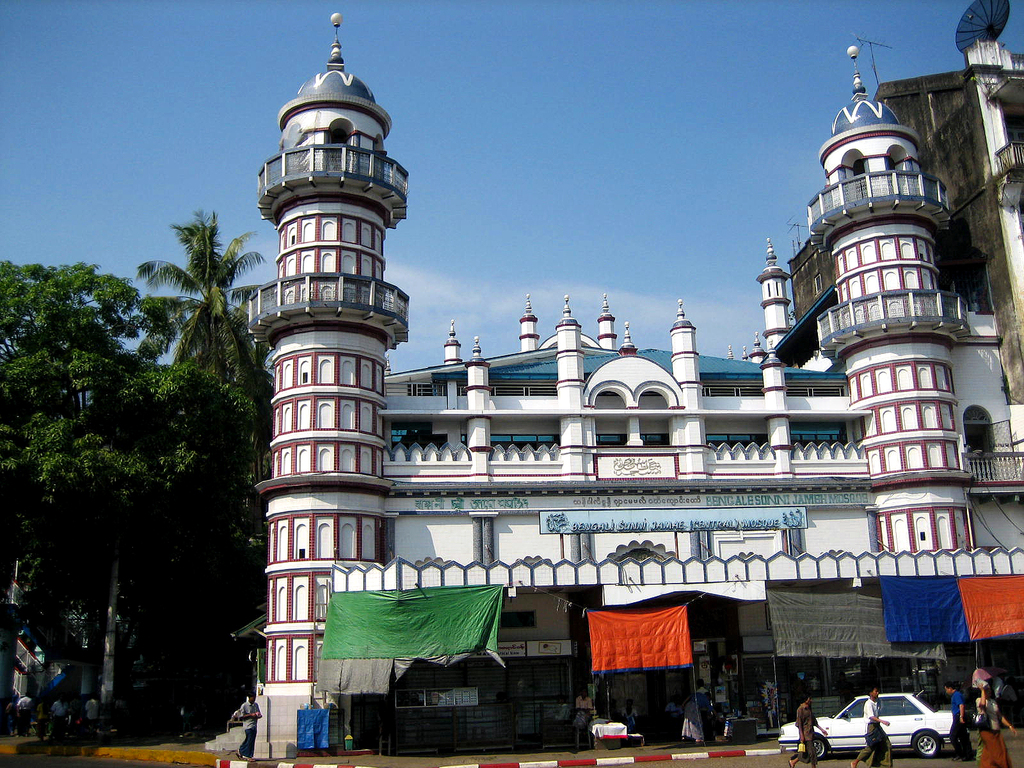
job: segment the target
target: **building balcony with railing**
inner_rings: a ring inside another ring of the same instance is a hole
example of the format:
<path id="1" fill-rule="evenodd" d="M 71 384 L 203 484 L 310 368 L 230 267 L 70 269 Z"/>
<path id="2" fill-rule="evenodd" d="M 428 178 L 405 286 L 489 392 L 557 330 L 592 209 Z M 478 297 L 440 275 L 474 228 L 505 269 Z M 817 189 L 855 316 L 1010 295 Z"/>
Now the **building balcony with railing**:
<path id="1" fill-rule="evenodd" d="M 947 192 L 943 183 L 933 176 L 915 171 L 889 170 L 862 174 L 826 187 L 808 203 L 808 220 L 812 241 L 819 242 L 836 225 L 852 219 L 859 213 L 889 211 L 924 212 L 939 222 L 949 221 Z"/>
<path id="2" fill-rule="evenodd" d="M 1024 175 L 1024 142 L 1011 141 L 996 152 L 996 174 L 1000 177 L 1008 175 L 1012 172 L 1016 175 Z"/>
<path id="3" fill-rule="evenodd" d="M 378 318 L 381 326 L 393 333 L 397 342 L 408 339 L 408 295 L 393 285 L 371 277 L 332 273 L 311 273 L 303 275 L 281 278 L 262 285 L 250 298 L 248 304 L 249 328 L 262 341 L 277 327 L 300 315 L 316 316 L 321 315 L 339 316 L 347 312 L 358 313 L 363 321 Z"/>
<path id="4" fill-rule="evenodd" d="M 1012 486 L 1024 491 L 1024 452 L 971 452 L 964 455 L 966 469 L 971 475 L 976 486 L 987 486 L 991 492 L 991 485 Z"/>
<path id="5" fill-rule="evenodd" d="M 968 312 L 966 303 L 958 294 L 935 290 L 899 290 L 883 292 L 851 300 L 830 309 L 818 318 L 818 331 L 821 347 L 834 347 L 874 329 L 889 329 L 900 326 L 925 330 L 941 330 L 958 337 L 968 334 Z"/>
<path id="6" fill-rule="evenodd" d="M 259 173 L 259 208 L 264 219 L 271 219 L 275 205 L 280 198 L 289 196 L 305 186 L 322 190 L 332 187 L 347 187 L 375 198 L 389 211 L 392 220 L 389 224 L 405 218 L 408 189 L 408 174 L 401 165 L 380 152 L 344 145 L 310 145 L 286 150 L 268 159 Z"/>

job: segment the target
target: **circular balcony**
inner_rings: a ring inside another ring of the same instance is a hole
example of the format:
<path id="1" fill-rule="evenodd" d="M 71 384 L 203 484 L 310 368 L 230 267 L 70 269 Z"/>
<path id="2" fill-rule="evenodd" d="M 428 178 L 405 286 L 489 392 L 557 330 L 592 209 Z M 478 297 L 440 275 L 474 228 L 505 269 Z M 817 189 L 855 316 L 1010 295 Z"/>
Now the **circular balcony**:
<path id="1" fill-rule="evenodd" d="M 259 174 L 259 208 L 263 219 L 272 220 L 275 208 L 285 198 L 300 194 L 312 194 L 329 190 L 343 190 L 377 200 L 389 213 L 388 227 L 406 217 L 408 174 L 401 165 L 381 153 L 344 145 L 311 145 L 286 150 L 267 160 Z"/>
<path id="2" fill-rule="evenodd" d="M 312 273 L 303 275 L 281 278 L 263 285 L 253 294 L 248 303 L 249 329 L 259 340 L 266 340 L 276 330 L 302 319 L 316 317 L 340 317 L 346 315 L 359 322 L 367 322 L 383 329 L 397 342 L 408 341 L 408 295 L 393 285 L 373 278 L 333 273 Z"/>
<path id="3" fill-rule="evenodd" d="M 966 304 L 960 296 L 950 292 L 931 290 L 905 290 L 884 292 L 851 300 L 830 309 L 817 319 L 821 347 L 837 348 L 874 330 L 883 331 L 894 329 L 919 329 L 923 331 L 941 331 L 949 335 L 958 337 L 968 334 L 968 312 Z"/>
<path id="4" fill-rule="evenodd" d="M 862 174 L 827 187 L 808 203 L 808 219 L 812 241 L 819 243 L 826 239 L 830 231 L 836 226 L 864 215 L 900 212 L 924 214 L 942 225 L 950 219 L 945 186 L 937 178 L 923 173 L 894 170 Z"/>

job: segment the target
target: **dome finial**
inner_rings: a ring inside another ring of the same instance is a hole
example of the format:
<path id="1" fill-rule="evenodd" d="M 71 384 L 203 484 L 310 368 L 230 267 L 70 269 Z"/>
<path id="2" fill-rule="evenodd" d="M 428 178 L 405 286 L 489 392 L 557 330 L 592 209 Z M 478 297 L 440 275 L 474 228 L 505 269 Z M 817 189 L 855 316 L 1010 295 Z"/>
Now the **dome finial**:
<path id="1" fill-rule="evenodd" d="M 767 256 L 766 260 L 768 265 L 775 266 L 777 262 L 777 258 L 770 236 L 767 239 Z"/>
<path id="2" fill-rule="evenodd" d="M 570 297 L 567 293 L 564 296 L 564 305 L 562 313 L 563 318 L 571 318 L 571 311 L 569 303 Z"/>
<path id="3" fill-rule="evenodd" d="M 472 351 L 474 359 L 482 359 L 482 351 L 480 345 L 480 336 L 474 336 L 474 346 Z"/>
<path id="4" fill-rule="evenodd" d="M 532 313 L 532 309 L 531 298 L 529 293 L 526 294 L 525 313 L 528 315 Z"/>
<path id="5" fill-rule="evenodd" d="M 854 101 L 867 100 L 866 89 L 863 84 L 857 61 L 860 51 L 857 46 L 851 45 L 847 50 L 847 55 L 852 59 L 854 64 L 853 97 Z"/>
<path id="6" fill-rule="evenodd" d="M 681 320 L 685 318 L 685 315 L 683 307 L 683 301 L 681 298 L 677 300 L 678 305 L 677 314 L 677 319 Z"/>
<path id="7" fill-rule="evenodd" d="M 456 339 L 455 321 L 453 318 L 450 323 L 450 328 L 449 337 L 452 339 Z"/>
<path id="8" fill-rule="evenodd" d="M 734 359 L 734 354 L 732 344 L 728 345 L 727 359 Z"/>
<path id="9" fill-rule="evenodd" d="M 328 63 L 328 68 L 344 71 L 344 61 L 341 55 L 341 47 L 338 35 L 338 29 L 342 23 L 343 18 L 341 13 L 335 13 L 331 15 L 331 22 L 335 28 L 335 38 L 332 45 L 331 54 Z"/>

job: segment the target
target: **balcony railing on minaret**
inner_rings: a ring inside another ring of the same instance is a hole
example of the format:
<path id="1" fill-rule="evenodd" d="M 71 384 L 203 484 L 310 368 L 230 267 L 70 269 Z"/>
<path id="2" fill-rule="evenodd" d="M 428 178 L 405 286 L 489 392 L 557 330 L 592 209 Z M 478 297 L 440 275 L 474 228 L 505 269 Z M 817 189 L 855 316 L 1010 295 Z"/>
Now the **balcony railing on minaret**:
<path id="1" fill-rule="evenodd" d="M 826 187 L 808 203 L 808 217 L 812 238 L 820 239 L 822 234 L 850 212 L 864 208 L 872 210 L 878 205 L 879 210 L 892 210 L 906 204 L 911 211 L 928 207 L 930 213 L 942 219 L 948 219 L 948 200 L 945 186 L 935 177 L 919 172 L 890 170 L 862 174 Z"/>
<path id="2" fill-rule="evenodd" d="M 408 188 L 408 174 L 401 165 L 379 152 L 343 145 L 310 145 L 283 151 L 267 160 L 259 174 L 258 185 L 260 198 L 259 207 L 265 218 L 281 189 L 288 189 L 288 183 L 301 180 L 314 181 L 318 178 L 335 178 L 343 183 L 346 179 L 368 184 L 365 191 L 377 186 L 381 198 L 398 197 L 402 204 L 392 206 L 394 219 L 404 219 Z"/>
<path id="3" fill-rule="evenodd" d="M 920 327 L 937 330 L 943 329 L 957 336 L 968 331 L 968 309 L 963 299 L 955 293 L 935 290 L 893 290 L 854 299 L 830 309 L 818 318 L 818 330 L 821 346 L 839 343 L 846 336 L 855 336 L 873 328 L 900 326 Z"/>

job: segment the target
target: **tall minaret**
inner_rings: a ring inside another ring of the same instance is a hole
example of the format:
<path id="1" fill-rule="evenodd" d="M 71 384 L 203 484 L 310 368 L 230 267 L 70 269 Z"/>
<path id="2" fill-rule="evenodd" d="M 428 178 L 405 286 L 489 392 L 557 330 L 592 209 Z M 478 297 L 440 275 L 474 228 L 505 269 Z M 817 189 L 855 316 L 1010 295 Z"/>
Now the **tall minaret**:
<path id="1" fill-rule="evenodd" d="M 787 281 L 791 276 L 777 265 L 777 258 L 770 238 L 767 239 L 766 266 L 757 278 L 762 287 L 762 307 L 765 319 L 764 339 L 767 347 L 772 350 L 790 329 L 789 312 L 790 300 L 787 294 Z"/>
<path id="2" fill-rule="evenodd" d="M 260 212 L 278 231 L 277 279 L 261 287 L 250 303 L 250 327 L 256 338 L 269 342 L 274 375 L 273 477 L 258 486 L 268 508 L 268 602 L 265 727 L 261 727 L 257 758 L 294 756 L 296 710 L 311 700 L 334 562 L 386 562 L 393 547 L 393 528 L 383 503 L 389 485 L 381 471 L 386 440 L 382 432 L 385 353 L 407 338 L 408 296 L 385 281 L 384 232 L 406 216 L 407 174 L 383 149 L 392 121 L 363 81 L 346 71 L 336 33 L 326 71 L 309 79 L 280 111 L 281 150 L 266 161 L 259 174 Z M 335 13 L 331 21 L 337 29 L 342 16 Z"/>
<path id="3" fill-rule="evenodd" d="M 903 125 L 886 105 L 868 100 L 855 65 L 854 100 L 835 117 L 831 137 L 819 152 L 829 185 L 809 204 L 809 225 L 817 246 L 833 254 L 839 304 L 818 319 L 821 348 L 845 361 L 852 408 L 870 412 L 863 421 L 861 444 L 867 455 L 877 510 L 876 534 L 883 550 L 911 552 L 972 546 L 964 489 L 969 477 L 962 470 L 954 418 L 956 408 L 950 355 L 959 338 L 967 333 L 965 305 L 957 295 L 937 290 L 934 235 L 950 219 L 945 190 L 940 180 L 920 172 L 916 133 Z M 856 63 L 857 47 L 847 51 Z"/>

